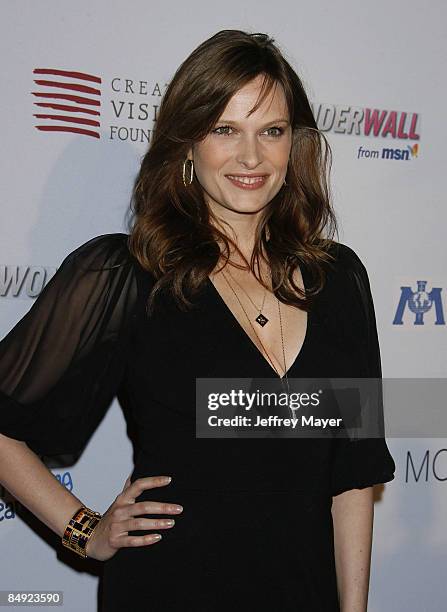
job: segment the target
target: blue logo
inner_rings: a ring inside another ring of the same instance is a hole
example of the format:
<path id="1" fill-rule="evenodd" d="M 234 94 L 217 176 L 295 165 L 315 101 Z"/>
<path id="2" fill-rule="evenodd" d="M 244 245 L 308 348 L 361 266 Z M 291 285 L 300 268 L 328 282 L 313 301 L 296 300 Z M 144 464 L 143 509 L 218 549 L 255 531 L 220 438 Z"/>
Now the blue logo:
<path id="1" fill-rule="evenodd" d="M 437 287 L 433 287 L 430 292 L 426 292 L 426 287 L 427 281 L 417 281 L 417 290 L 413 292 L 411 287 L 405 286 L 401 286 L 401 295 L 392 325 L 403 325 L 403 316 L 406 306 L 415 316 L 413 325 L 424 325 L 424 316 L 435 304 L 435 312 L 436 316 L 435 325 L 445 325 L 445 322 L 441 297 L 441 292 L 442 288 Z"/>

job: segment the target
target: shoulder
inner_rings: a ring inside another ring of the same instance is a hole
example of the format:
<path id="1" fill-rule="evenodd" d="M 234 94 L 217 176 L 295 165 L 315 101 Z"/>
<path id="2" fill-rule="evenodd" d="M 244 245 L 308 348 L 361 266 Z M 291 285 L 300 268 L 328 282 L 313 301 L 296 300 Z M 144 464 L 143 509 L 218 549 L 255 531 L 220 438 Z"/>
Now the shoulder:
<path id="1" fill-rule="evenodd" d="M 335 304 L 339 304 L 341 308 L 349 318 L 357 316 L 361 313 L 369 315 L 372 305 L 372 296 L 368 273 L 360 256 L 353 248 L 343 243 L 332 241 L 327 248 L 328 252 L 333 256 L 333 260 L 326 267 L 326 279 L 322 297 L 323 302 L 333 308 Z"/>
<path id="2" fill-rule="evenodd" d="M 85 269 L 102 269 L 114 267 L 120 267 L 131 264 L 133 259 L 128 248 L 128 234 L 122 233 L 110 233 L 96 236 L 81 244 L 69 253 L 62 262 L 62 267 L 70 263 Z"/>
<path id="3" fill-rule="evenodd" d="M 328 250 L 335 259 L 334 266 L 338 271 L 345 272 L 356 272 L 359 274 L 366 274 L 366 269 L 362 260 L 356 251 L 351 247 L 343 243 L 332 241 Z"/>
<path id="4" fill-rule="evenodd" d="M 137 276 L 137 261 L 131 254 L 128 248 L 128 235 L 124 233 L 109 233 L 95 236 L 84 242 L 67 254 L 43 290 L 49 293 L 56 291 L 65 295 L 70 299 L 72 295 L 76 295 L 80 301 L 89 299 L 93 296 L 101 293 L 117 299 L 121 295 L 125 296 L 131 292 L 133 296 L 138 285 Z"/>
<path id="5" fill-rule="evenodd" d="M 359 254 L 351 247 L 343 243 L 332 241 L 327 251 L 332 255 L 334 259 L 328 267 L 327 274 L 327 282 L 329 286 L 333 285 L 350 290 L 357 294 L 359 291 L 363 298 L 369 293 L 370 289 L 369 278 L 367 270 Z"/>

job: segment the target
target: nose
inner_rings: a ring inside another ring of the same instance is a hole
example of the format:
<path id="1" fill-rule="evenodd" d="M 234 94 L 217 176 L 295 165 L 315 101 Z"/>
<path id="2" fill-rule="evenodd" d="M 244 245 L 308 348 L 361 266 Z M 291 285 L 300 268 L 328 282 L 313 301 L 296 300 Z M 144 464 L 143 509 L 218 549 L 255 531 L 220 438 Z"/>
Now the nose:
<path id="1" fill-rule="evenodd" d="M 262 152 L 261 147 L 257 140 L 256 136 L 251 136 L 249 135 L 241 139 L 237 153 L 237 162 L 249 169 L 255 169 L 262 161 Z"/>

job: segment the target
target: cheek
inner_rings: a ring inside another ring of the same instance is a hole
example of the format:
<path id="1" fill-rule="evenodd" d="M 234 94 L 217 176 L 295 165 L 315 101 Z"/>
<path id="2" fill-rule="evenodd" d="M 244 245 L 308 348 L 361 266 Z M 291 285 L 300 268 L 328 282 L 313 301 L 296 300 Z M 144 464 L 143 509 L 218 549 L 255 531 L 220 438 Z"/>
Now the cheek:
<path id="1" fill-rule="evenodd" d="M 291 149 L 290 143 L 286 142 L 280 146 L 274 151 L 271 160 L 279 167 L 285 166 L 288 164 L 290 155 Z"/>
<path id="2" fill-rule="evenodd" d="M 194 152 L 194 167 L 199 180 L 206 182 L 213 179 L 213 176 L 223 168 L 229 157 L 228 152 L 225 147 L 219 146 L 214 146 L 211 144 L 206 145 L 204 144 Z"/>

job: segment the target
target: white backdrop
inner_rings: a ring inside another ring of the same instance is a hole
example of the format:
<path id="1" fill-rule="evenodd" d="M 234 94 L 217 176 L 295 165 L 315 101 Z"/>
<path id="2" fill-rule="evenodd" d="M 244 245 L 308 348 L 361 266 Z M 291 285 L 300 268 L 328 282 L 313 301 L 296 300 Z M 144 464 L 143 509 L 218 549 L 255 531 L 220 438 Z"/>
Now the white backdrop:
<path id="1" fill-rule="evenodd" d="M 0 338 L 26 313 L 37 293 L 68 252 L 95 235 L 125 230 L 125 216 L 132 186 L 165 86 L 182 60 L 202 41 L 224 27 L 266 32 L 273 36 L 303 80 L 321 128 L 325 130 L 334 152 L 332 181 L 335 206 L 340 220 L 340 240 L 355 249 L 368 269 L 376 307 L 384 377 L 446 377 L 446 325 L 437 323 L 434 306 L 424 314 L 424 325 L 414 325 L 414 315 L 405 307 L 401 324 L 393 324 L 403 285 L 417 290 L 417 281 L 427 281 L 426 291 L 440 287 L 442 300 L 446 290 L 445 208 L 444 167 L 446 85 L 443 64 L 446 58 L 445 3 L 437 0 L 422 5 L 414 0 L 360 2 L 270 2 L 229 0 L 219 5 L 207 2 L 85 1 L 3 1 L 0 43 L 3 93 L 0 250 Z M 377 490 L 370 600 L 370 612 L 440 612 L 445 609 L 447 477 L 447 439 L 442 439 L 387 439 L 397 465 L 396 480 Z M 16 516 L 17 505 L 0 489 L 0 542 L 2 554 L 0 589 L 63 590 L 66 612 L 96 611 L 98 565 L 55 553 L 62 548 L 46 528 Z M 104 512 L 118 493 L 132 468 L 131 448 L 120 407 L 115 401 L 76 466 L 52 471 L 89 506 Z M 101 103 L 88 107 L 100 114 L 72 115 L 100 124 L 60 122 L 45 116 L 58 112 L 38 105 L 51 92 L 85 96 Z M 74 82 L 94 90 L 71 91 L 46 85 L 48 80 L 61 83 Z M 79 127 L 89 133 L 46 130 L 48 126 L 62 125 Z M 409 466 L 421 466 L 427 455 L 429 471 L 416 478 Z M 359 131 L 347 129 L 352 117 L 359 119 Z M 88 76 L 57 74 L 53 71 L 78 72 Z"/>

